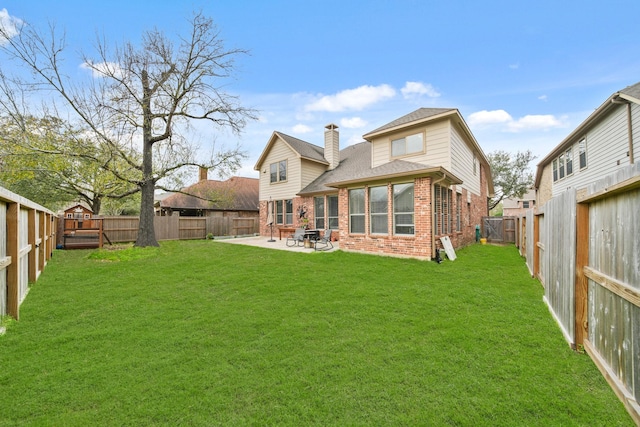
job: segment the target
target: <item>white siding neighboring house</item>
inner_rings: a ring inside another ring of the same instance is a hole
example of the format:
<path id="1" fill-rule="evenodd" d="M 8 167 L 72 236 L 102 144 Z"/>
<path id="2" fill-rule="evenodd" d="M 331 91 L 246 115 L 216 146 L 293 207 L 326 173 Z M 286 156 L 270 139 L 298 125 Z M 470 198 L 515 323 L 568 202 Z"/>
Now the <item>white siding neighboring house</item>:
<path id="1" fill-rule="evenodd" d="M 626 166 L 640 160 L 640 81 L 613 94 L 538 164 L 535 183 L 538 206 L 542 205 L 547 201 L 570 188 L 583 189 L 589 184 Z"/>

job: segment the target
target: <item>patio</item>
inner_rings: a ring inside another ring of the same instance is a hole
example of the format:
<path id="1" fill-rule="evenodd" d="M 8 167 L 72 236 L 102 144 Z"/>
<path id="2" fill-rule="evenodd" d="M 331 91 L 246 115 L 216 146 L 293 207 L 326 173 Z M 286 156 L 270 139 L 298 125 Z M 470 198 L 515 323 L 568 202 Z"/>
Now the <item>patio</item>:
<path id="1" fill-rule="evenodd" d="M 339 242 L 337 241 L 332 242 L 333 248 L 326 250 L 321 250 L 315 251 L 313 247 L 309 248 L 305 248 L 304 246 L 287 246 L 285 236 L 280 240 L 276 232 L 274 236 L 274 242 L 269 242 L 270 238 L 269 236 L 255 236 L 247 237 L 229 238 L 215 239 L 216 241 L 224 243 L 239 244 L 273 249 L 307 253 L 322 252 L 331 252 L 339 249 Z"/>

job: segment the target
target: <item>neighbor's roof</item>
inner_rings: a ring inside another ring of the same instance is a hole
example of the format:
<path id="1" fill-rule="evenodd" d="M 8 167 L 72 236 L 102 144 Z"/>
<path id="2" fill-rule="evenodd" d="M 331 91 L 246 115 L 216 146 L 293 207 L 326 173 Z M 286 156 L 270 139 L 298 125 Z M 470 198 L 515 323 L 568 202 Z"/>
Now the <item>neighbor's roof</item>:
<path id="1" fill-rule="evenodd" d="M 302 195 L 335 191 L 335 188 L 362 182 L 369 182 L 377 180 L 435 174 L 447 177 L 452 184 L 459 184 L 463 182 L 442 167 L 433 167 L 422 164 L 400 160 L 396 160 L 371 169 L 371 143 L 364 142 L 348 147 L 340 151 L 340 165 L 334 169 L 327 171 L 302 190 L 299 194 Z"/>
<path id="2" fill-rule="evenodd" d="M 259 170 L 267 154 L 278 139 L 282 140 L 285 144 L 301 158 L 328 165 L 329 164 L 324 157 L 324 149 L 321 147 L 277 131 L 274 131 L 269 141 L 255 165 L 253 169 Z"/>
<path id="3" fill-rule="evenodd" d="M 621 100 L 631 102 L 640 105 L 640 82 L 639 82 L 614 93 L 599 107 L 560 143 L 545 157 L 538 163 L 537 167 L 535 183 L 537 189 L 540 185 L 542 171 L 546 165 L 550 163 L 553 159 L 561 154 L 579 138 L 581 138 L 586 131 L 605 115 L 618 106 L 614 101 Z"/>
<path id="4" fill-rule="evenodd" d="M 193 209 L 239 211 L 258 211 L 259 197 L 259 180 L 255 178 L 237 177 L 233 177 L 225 181 L 211 180 L 206 180 L 200 181 L 184 189 L 183 191 L 191 194 L 176 193 L 158 202 L 160 206 L 175 209 Z M 218 200 L 215 202 L 209 201 L 212 199 Z"/>

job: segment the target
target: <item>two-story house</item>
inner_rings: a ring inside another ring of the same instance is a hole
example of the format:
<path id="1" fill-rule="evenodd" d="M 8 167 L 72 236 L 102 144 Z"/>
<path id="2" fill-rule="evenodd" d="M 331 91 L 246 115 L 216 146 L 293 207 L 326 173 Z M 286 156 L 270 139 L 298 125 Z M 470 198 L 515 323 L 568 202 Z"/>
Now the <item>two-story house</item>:
<path id="1" fill-rule="evenodd" d="M 535 208 L 536 204 L 536 196 L 535 189 L 531 188 L 524 194 L 519 198 L 505 198 L 503 201 L 503 217 L 512 216 L 520 216 L 525 214 L 527 210 Z"/>
<path id="2" fill-rule="evenodd" d="M 543 206 L 547 201 L 570 188 L 580 189 L 640 159 L 640 82 L 614 93 L 544 158 L 537 166 L 535 185 L 537 192 L 537 206 Z"/>
<path id="3" fill-rule="evenodd" d="M 432 259 L 440 237 L 449 236 L 455 248 L 475 241 L 475 227 L 487 213 L 488 199 L 494 193 L 488 160 L 457 109 L 422 108 L 363 135 L 365 141 L 340 150 L 338 126 L 331 124 L 325 127 L 324 148 L 278 132 L 273 133 L 255 166 L 260 174 L 260 198 L 261 234 L 269 236 L 269 206 L 273 207 L 271 214 L 276 227 L 295 227 L 308 223 L 312 228 L 333 230 L 333 236 L 339 238 L 342 250 Z"/>

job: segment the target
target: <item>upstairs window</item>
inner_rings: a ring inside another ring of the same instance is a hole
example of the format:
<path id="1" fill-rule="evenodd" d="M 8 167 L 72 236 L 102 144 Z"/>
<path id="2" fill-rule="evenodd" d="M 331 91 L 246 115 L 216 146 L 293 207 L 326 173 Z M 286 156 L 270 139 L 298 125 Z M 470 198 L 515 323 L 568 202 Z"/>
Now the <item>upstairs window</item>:
<path id="1" fill-rule="evenodd" d="M 559 179 L 561 179 L 565 177 L 565 157 L 564 153 L 560 155 L 558 160 L 559 164 Z"/>
<path id="2" fill-rule="evenodd" d="M 579 168 L 582 169 L 586 168 L 587 164 L 586 151 L 586 140 L 587 139 L 583 138 L 578 142 L 579 164 Z"/>
<path id="3" fill-rule="evenodd" d="M 554 159 L 553 162 L 553 180 L 554 182 L 558 180 L 558 159 Z"/>
<path id="4" fill-rule="evenodd" d="M 571 146 L 565 153 L 566 173 L 567 177 L 573 173 L 573 154 Z"/>
<path id="5" fill-rule="evenodd" d="M 402 156 L 415 153 L 424 152 L 424 141 L 422 132 L 417 134 L 409 135 L 405 137 L 391 141 L 391 156 L 394 157 Z"/>
<path id="6" fill-rule="evenodd" d="M 273 183 L 285 181 L 287 180 L 287 160 L 283 160 L 278 162 L 270 164 L 270 182 Z"/>

